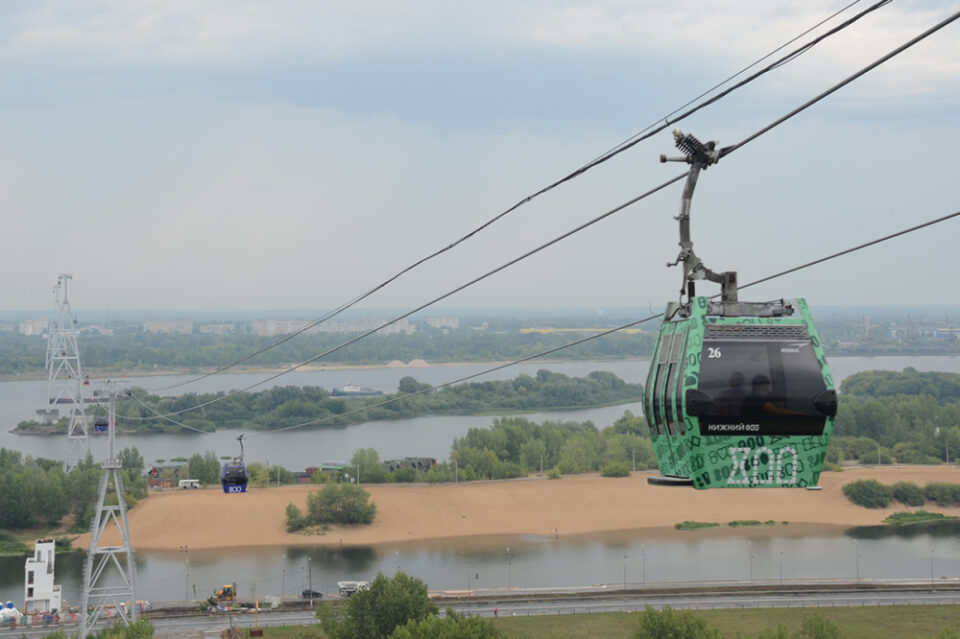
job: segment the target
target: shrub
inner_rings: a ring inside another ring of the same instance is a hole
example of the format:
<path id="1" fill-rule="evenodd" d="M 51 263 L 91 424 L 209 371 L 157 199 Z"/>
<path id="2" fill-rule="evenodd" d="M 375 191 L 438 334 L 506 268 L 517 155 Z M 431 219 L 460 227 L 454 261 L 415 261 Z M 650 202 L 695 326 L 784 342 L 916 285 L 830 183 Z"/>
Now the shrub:
<path id="1" fill-rule="evenodd" d="M 848 483 L 843 486 L 843 492 L 851 502 L 869 508 L 882 508 L 888 506 L 892 497 L 892 489 L 882 484 L 876 480 L 859 480 Z"/>
<path id="2" fill-rule="evenodd" d="M 924 494 L 927 499 L 935 503 L 939 506 L 948 506 L 960 504 L 960 484 L 951 484 L 939 482 L 934 482 L 927 485 L 924 489 Z"/>
<path id="3" fill-rule="evenodd" d="M 909 482 L 897 482 L 892 487 L 892 494 L 894 499 L 899 502 L 912 507 L 922 506 L 925 502 L 923 491 L 919 486 Z"/>
<path id="4" fill-rule="evenodd" d="M 681 523 L 675 524 L 675 529 L 680 530 L 693 530 L 703 528 L 717 527 L 720 523 L 708 522 L 701 522 L 688 520 Z"/>
<path id="5" fill-rule="evenodd" d="M 398 469 L 393 473 L 395 482 L 400 483 L 408 483 L 415 482 L 417 478 L 417 471 L 413 468 L 407 467 Z"/>
<path id="6" fill-rule="evenodd" d="M 295 532 L 302 529 L 308 524 L 302 512 L 297 506 L 290 502 L 286 508 L 286 526 L 287 532 Z"/>
<path id="7" fill-rule="evenodd" d="M 605 477 L 626 477 L 630 476 L 630 465 L 626 462 L 611 462 L 603 467 L 600 474 Z"/>
<path id="8" fill-rule="evenodd" d="M 547 477 L 552 480 L 555 479 L 559 479 L 562 477 L 562 473 L 560 471 L 557 467 L 552 467 L 547 473 Z"/>
<path id="9" fill-rule="evenodd" d="M 923 510 L 919 510 L 911 512 L 900 512 L 892 514 L 885 519 L 885 522 L 892 526 L 916 524 L 921 523 L 928 523 L 938 521 L 957 519 L 957 517 L 944 515 L 941 513 L 934 513 Z"/>

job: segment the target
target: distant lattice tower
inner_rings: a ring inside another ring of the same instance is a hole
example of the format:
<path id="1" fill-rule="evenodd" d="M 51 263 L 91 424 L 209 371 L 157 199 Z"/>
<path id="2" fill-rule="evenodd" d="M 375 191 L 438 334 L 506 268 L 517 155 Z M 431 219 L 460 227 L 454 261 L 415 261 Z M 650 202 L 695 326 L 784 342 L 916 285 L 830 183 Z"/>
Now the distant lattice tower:
<path id="1" fill-rule="evenodd" d="M 115 444 L 116 420 L 116 395 L 124 388 L 125 382 L 107 381 L 98 385 L 91 398 L 92 402 L 108 402 L 107 432 L 108 450 L 99 487 L 96 512 L 92 521 L 90 543 L 85 560 L 80 633 L 80 638 L 85 639 L 100 619 L 105 619 L 105 625 L 119 619 L 129 625 L 137 620 L 137 607 L 135 595 L 133 553 L 130 538 L 122 478 L 120 474 L 121 465 L 117 458 Z M 120 542 L 113 545 L 104 545 L 104 537 L 106 532 L 113 532 Z M 108 492 L 111 498 L 112 505 L 107 503 Z"/>
<path id="2" fill-rule="evenodd" d="M 46 363 L 48 374 L 48 390 L 49 404 L 66 408 L 68 416 L 66 467 L 71 467 L 87 456 L 89 449 L 84 396 L 85 382 L 83 378 L 77 341 L 78 331 L 75 327 L 76 322 L 71 310 L 68 294 L 68 284 L 73 276 L 69 274 L 60 274 L 54 289 L 55 298 L 54 317 L 49 324 Z"/>

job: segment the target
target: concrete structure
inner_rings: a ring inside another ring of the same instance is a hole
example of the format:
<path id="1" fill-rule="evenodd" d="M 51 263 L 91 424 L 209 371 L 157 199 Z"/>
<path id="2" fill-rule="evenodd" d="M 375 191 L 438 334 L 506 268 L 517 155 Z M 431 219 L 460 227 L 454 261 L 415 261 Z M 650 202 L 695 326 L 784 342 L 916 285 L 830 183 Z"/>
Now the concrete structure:
<path id="1" fill-rule="evenodd" d="M 345 321 L 328 321 L 311 327 L 304 332 L 309 335 L 323 333 L 357 333 L 371 331 L 384 324 L 389 320 L 382 318 L 367 318 Z M 299 331 L 310 324 L 310 322 L 299 320 L 268 319 L 270 320 L 256 320 L 252 325 L 254 333 L 259 336 L 271 336 L 294 333 Z M 376 332 L 381 335 L 398 334 L 413 334 L 416 330 L 416 325 L 405 318 Z"/>
<path id="2" fill-rule="evenodd" d="M 41 539 L 36 542 L 34 555 L 25 561 L 25 585 L 24 614 L 49 613 L 58 613 L 61 609 L 61 594 L 59 585 L 54 584 L 55 544 L 52 539 Z"/>
<path id="3" fill-rule="evenodd" d="M 459 328 L 460 324 L 459 318 L 450 316 L 451 317 L 430 317 L 426 318 L 427 325 L 436 329 L 446 329 L 455 330 Z"/>
<path id="4" fill-rule="evenodd" d="M 28 336 L 37 336 L 42 335 L 47 331 L 48 325 L 48 321 L 46 317 L 35 320 L 24 320 L 19 323 L 19 333 Z"/>

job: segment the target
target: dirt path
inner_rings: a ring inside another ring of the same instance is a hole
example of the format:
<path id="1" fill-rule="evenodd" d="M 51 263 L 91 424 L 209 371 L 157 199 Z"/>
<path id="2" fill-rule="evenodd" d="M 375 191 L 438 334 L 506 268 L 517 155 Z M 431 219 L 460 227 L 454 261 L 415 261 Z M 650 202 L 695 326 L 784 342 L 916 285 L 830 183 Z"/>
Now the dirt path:
<path id="1" fill-rule="evenodd" d="M 920 485 L 935 481 L 960 483 L 960 468 L 909 466 L 901 467 L 847 469 L 840 473 L 822 473 L 820 491 L 793 489 L 720 489 L 699 491 L 689 488 L 650 486 L 641 472 L 627 478 L 604 478 L 594 475 L 565 477 L 559 480 L 534 479 L 447 485 L 365 485 L 377 506 L 377 519 L 372 525 L 360 527 L 335 526 L 324 535 L 289 534 L 285 530 L 285 507 L 292 502 L 305 511 L 306 497 L 317 486 L 285 486 L 277 488 L 253 488 L 244 495 L 225 495 L 218 488 L 184 491 L 173 490 L 151 495 L 130 512 L 131 541 L 140 550 L 175 550 L 181 546 L 199 549 L 224 547 L 224 522 L 231 522 L 230 528 L 244 533 L 230 536 L 230 545 L 255 546 L 326 545 L 374 545 L 486 535 L 561 535 L 652 528 L 670 528 L 686 519 L 724 523 L 738 519 L 847 526 L 880 524 L 889 513 L 906 509 L 899 505 L 876 511 L 851 504 L 842 493 L 842 485 L 858 479 L 875 478 L 887 485 L 906 480 Z M 927 507 L 935 511 L 960 516 L 960 508 Z M 81 535 L 74 546 L 87 547 L 90 535 Z M 118 543 L 107 535 L 106 543 Z"/>

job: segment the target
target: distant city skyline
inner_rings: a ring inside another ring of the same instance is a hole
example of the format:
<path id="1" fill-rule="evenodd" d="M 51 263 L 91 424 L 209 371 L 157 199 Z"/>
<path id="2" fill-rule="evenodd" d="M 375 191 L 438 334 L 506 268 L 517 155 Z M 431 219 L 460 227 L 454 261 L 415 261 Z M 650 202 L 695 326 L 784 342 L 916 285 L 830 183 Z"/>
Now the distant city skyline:
<path id="1" fill-rule="evenodd" d="M 75 309 L 191 309 L 216 314 L 261 309 L 335 308 L 461 236 L 547 184 L 569 173 L 848 4 L 834 1 L 722 2 L 458 2 L 306 4 L 286 0 L 189 4 L 44 1 L 0 4 L 0 236 L 0 311 L 50 308 L 58 274 L 72 273 L 71 296 Z M 743 284 L 957 210 L 955 169 L 947 151 L 960 143 L 960 23 L 954 23 L 723 160 L 702 175 L 692 205 L 694 249 L 713 271 L 737 270 Z M 679 183 L 441 302 L 461 308 L 661 308 L 679 295 L 681 272 L 664 264 L 677 258 Z M 380 290 L 359 307 L 413 309 L 683 172 L 684 164 L 659 165 L 659 154 L 676 155 L 669 129 L 519 209 L 468 241 Z M 705 139 L 732 145 L 950 15 L 942 4 L 925 0 L 884 6 L 796 59 L 675 126 Z M 742 299 L 805 297 L 812 307 L 960 304 L 944 276 L 960 226 L 956 220 L 742 291 Z M 820 33 L 870 5 L 858 3 L 813 33 Z"/>

